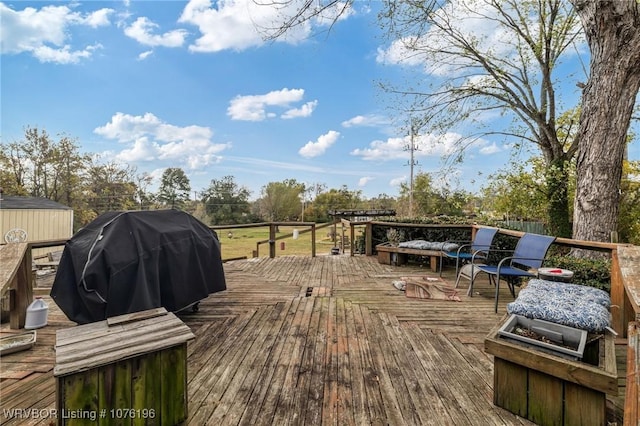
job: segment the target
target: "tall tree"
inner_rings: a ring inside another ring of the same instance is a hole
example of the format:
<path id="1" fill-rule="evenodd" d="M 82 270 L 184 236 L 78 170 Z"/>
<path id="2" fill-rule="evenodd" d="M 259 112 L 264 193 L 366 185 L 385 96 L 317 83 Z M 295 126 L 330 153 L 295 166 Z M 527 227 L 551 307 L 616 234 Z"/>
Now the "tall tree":
<path id="1" fill-rule="evenodd" d="M 457 216 L 463 214 L 463 209 L 467 204 L 469 195 L 461 191 L 452 191 L 446 187 L 436 188 L 433 183 L 433 180 L 430 174 L 422 172 L 416 175 L 414 179 L 413 190 L 413 208 L 409 209 L 409 203 L 411 188 L 408 184 L 404 183 L 400 184 L 400 191 L 399 204 L 402 209 L 399 213 L 404 216 L 415 216 L 444 215 Z"/>
<path id="2" fill-rule="evenodd" d="M 86 193 L 87 205 L 98 215 L 110 211 L 130 210 L 137 208 L 136 196 L 135 169 L 128 166 L 124 166 L 115 162 L 108 162 L 103 164 L 95 163 L 90 166 L 87 171 L 87 183 L 85 189 Z"/>
<path id="3" fill-rule="evenodd" d="M 262 217 L 270 221 L 274 221 L 293 220 L 299 218 L 302 214 L 302 197 L 305 193 L 305 185 L 296 181 L 295 179 L 288 179 L 281 182 L 270 182 L 262 188 L 262 192 L 260 200 L 258 200 Z"/>
<path id="4" fill-rule="evenodd" d="M 492 213 L 509 219 L 522 218 L 541 220 L 548 223 L 548 211 L 547 204 L 548 200 L 546 186 L 543 178 L 544 174 L 544 165 L 542 159 L 538 157 L 532 159 L 525 163 L 512 163 L 504 171 L 500 171 L 489 176 L 487 183 L 482 190 L 486 207 Z M 574 172 L 571 177 L 575 177 Z"/>
<path id="5" fill-rule="evenodd" d="M 251 218 L 249 200 L 250 192 L 247 188 L 237 184 L 233 176 L 226 176 L 220 179 L 212 179 L 209 186 L 201 192 L 202 203 L 204 203 L 206 212 L 213 224 L 219 225 L 245 223 L 249 222 Z"/>
<path id="6" fill-rule="evenodd" d="M 76 199 L 81 195 L 78 190 L 82 183 L 82 174 L 89 163 L 89 157 L 85 154 L 80 154 L 78 145 L 75 140 L 65 135 L 60 136 L 57 142 L 45 131 L 37 128 L 27 127 L 25 131 L 25 136 L 23 140 L 0 145 L 0 163 L 2 167 L 2 178 L 5 188 L 16 194 L 47 198 L 74 207 Z"/>
<path id="7" fill-rule="evenodd" d="M 338 189 L 332 188 L 327 191 L 323 191 L 316 196 L 311 207 L 305 213 L 305 219 L 320 222 L 326 222 L 331 219 L 329 212 L 330 210 L 351 209 L 361 208 L 363 204 L 361 191 L 350 191 L 345 184 L 342 187 Z"/>
<path id="8" fill-rule="evenodd" d="M 150 209 L 154 200 L 154 194 L 149 191 L 149 187 L 153 181 L 153 177 L 147 172 L 143 172 L 142 174 L 138 174 L 136 177 L 137 200 L 139 204 L 138 206 L 140 210 Z"/>
<path id="9" fill-rule="evenodd" d="M 373 209 L 379 209 L 383 210 L 394 209 L 396 208 L 397 202 L 396 198 L 390 196 L 385 193 L 382 193 L 377 196 L 367 200 L 368 208 Z"/>
<path id="10" fill-rule="evenodd" d="M 157 198 L 162 204 L 171 208 L 183 208 L 184 204 L 190 199 L 190 193 L 191 189 L 190 182 L 184 171 L 180 168 L 166 168 L 162 175 L 161 182 Z"/>
<path id="11" fill-rule="evenodd" d="M 618 219 L 621 175 L 629 125 L 637 95 L 640 88 L 640 3 L 636 0 L 612 0 L 608 1 L 570 0 L 582 21 L 591 53 L 590 74 L 582 94 L 582 113 L 577 137 L 581 140 L 580 152 L 577 157 L 577 184 L 574 208 L 573 238 L 594 241 L 609 241 L 612 232 L 618 230 Z"/>
<path id="12" fill-rule="evenodd" d="M 59 141 L 54 148 L 51 163 L 55 165 L 56 172 L 55 179 L 55 185 L 52 189 L 49 198 L 72 207 L 78 206 L 82 198 L 82 193 L 78 190 L 84 186 L 84 172 L 90 164 L 91 160 L 89 154 L 80 154 L 78 145 L 76 141 L 65 135 Z"/>
<path id="13" fill-rule="evenodd" d="M 30 188 L 31 196 L 49 198 L 51 191 L 51 186 L 55 187 L 55 167 L 49 160 L 53 158 L 54 154 L 54 143 L 46 131 L 29 127 L 25 129 L 25 139 L 21 144 L 21 148 L 27 161 L 30 166 L 30 171 L 27 175 L 27 184 Z"/>

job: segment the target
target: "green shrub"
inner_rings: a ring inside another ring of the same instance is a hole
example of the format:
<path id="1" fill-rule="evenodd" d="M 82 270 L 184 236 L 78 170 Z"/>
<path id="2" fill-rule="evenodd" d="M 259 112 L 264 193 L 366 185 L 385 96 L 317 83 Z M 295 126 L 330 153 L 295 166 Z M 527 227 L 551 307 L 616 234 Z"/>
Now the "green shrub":
<path id="1" fill-rule="evenodd" d="M 389 241 L 388 234 L 388 230 L 393 229 L 393 234 L 397 233 L 400 242 L 416 240 L 422 240 L 434 242 L 457 241 L 470 241 L 471 237 L 471 229 L 449 228 L 445 225 L 460 224 L 467 224 L 471 226 L 474 223 L 468 219 L 458 217 L 444 216 L 438 216 L 436 217 L 428 217 L 408 219 L 409 218 L 396 218 L 385 221 L 388 223 L 394 222 L 404 224 L 425 224 L 442 225 L 442 228 L 399 227 L 395 227 L 388 225 L 373 225 L 372 230 L 373 246 Z"/>
<path id="2" fill-rule="evenodd" d="M 568 256 L 549 256 L 545 262 L 546 265 L 574 271 L 573 283 L 598 288 L 610 292 L 611 284 L 610 282 L 611 276 L 610 272 L 611 268 L 611 263 L 610 259 L 600 259 L 596 260 L 592 259 L 580 259 Z"/>

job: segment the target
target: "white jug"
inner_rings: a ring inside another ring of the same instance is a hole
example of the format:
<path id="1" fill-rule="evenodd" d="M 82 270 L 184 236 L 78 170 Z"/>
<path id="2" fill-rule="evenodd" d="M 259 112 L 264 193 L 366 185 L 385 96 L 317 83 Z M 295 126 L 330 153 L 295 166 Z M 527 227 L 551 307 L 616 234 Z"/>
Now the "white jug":
<path id="1" fill-rule="evenodd" d="M 27 309 L 25 324 L 25 329 L 29 330 L 43 327 L 47 325 L 48 310 L 48 306 L 44 300 L 39 296 L 37 296 Z"/>

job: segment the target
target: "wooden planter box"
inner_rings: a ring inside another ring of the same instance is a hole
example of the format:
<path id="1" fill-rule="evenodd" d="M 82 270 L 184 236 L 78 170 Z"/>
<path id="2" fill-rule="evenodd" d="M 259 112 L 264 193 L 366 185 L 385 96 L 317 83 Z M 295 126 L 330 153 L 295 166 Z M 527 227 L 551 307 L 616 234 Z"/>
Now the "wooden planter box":
<path id="1" fill-rule="evenodd" d="M 583 358 L 587 335 L 587 331 L 541 320 L 531 319 L 517 315 L 511 315 L 498 330 L 498 334 L 508 340 L 520 342 L 524 345 L 530 347 L 568 359 L 579 360 Z M 544 342 L 520 335 L 514 331 L 518 327 L 532 331 L 546 337 L 550 341 L 554 341 L 566 344 L 567 347 Z"/>
<path id="2" fill-rule="evenodd" d="M 606 425 L 606 394 L 617 395 L 618 385 L 614 339 L 610 333 L 606 333 L 604 337 L 587 344 L 582 361 L 572 360 L 538 350 L 501 337 L 499 333 L 502 322 L 489 333 L 485 340 L 485 352 L 494 355 L 494 404 L 540 425 Z"/>
<path id="3" fill-rule="evenodd" d="M 187 341 L 195 337 L 189 328 L 173 314 L 161 308 L 111 318 L 107 320 L 56 331 L 56 364 L 55 368 L 57 409 L 59 424 L 141 424 L 176 425 L 187 419 Z"/>

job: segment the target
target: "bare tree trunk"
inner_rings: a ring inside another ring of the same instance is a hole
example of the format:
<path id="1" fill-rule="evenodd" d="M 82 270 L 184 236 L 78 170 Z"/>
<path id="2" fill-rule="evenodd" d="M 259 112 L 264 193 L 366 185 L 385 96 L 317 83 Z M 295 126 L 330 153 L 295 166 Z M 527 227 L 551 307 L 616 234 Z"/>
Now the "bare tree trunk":
<path id="1" fill-rule="evenodd" d="M 574 211 L 573 238 L 592 241 L 609 241 L 611 232 L 617 231 L 620 183 L 623 157 L 631 114 L 640 85 L 640 4 L 635 0 L 614 0 L 608 1 L 572 0 L 581 19 L 591 51 L 590 76 L 582 94 L 582 109 L 578 134 L 580 145 L 577 161 L 577 184 Z"/>

